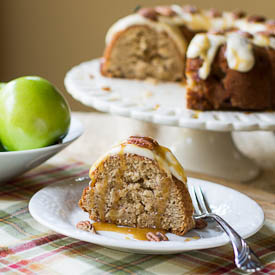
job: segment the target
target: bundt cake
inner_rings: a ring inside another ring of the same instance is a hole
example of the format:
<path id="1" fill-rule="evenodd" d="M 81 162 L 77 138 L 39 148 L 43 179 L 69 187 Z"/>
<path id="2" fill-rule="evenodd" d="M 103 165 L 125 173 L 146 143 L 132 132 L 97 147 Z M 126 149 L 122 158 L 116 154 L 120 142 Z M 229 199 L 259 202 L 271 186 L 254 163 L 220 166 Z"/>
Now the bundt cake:
<path id="1" fill-rule="evenodd" d="M 193 219 L 193 207 L 186 183 L 186 177 L 183 169 L 175 157 L 168 148 L 161 146 L 154 140 L 148 137 L 143 137 L 131 136 L 130 138 L 114 147 L 95 163 L 91 168 L 89 173 L 91 180 L 89 186 L 83 190 L 79 205 L 84 211 L 88 212 L 90 217 L 93 221 L 140 228 L 149 228 L 163 230 L 174 233 L 181 236 L 196 225 Z"/>
<path id="2" fill-rule="evenodd" d="M 202 110 L 270 110 L 275 108 L 275 21 L 267 20 L 261 16 L 246 16 L 244 12 L 220 12 L 214 9 L 202 10 L 192 6 L 170 5 L 172 6 L 158 6 L 154 8 L 141 8 L 135 13 L 118 20 L 109 30 L 106 36 L 106 46 L 100 72 L 105 76 L 112 77 L 141 79 L 154 78 L 163 81 L 186 81 L 186 88 L 187 108 Z"/>

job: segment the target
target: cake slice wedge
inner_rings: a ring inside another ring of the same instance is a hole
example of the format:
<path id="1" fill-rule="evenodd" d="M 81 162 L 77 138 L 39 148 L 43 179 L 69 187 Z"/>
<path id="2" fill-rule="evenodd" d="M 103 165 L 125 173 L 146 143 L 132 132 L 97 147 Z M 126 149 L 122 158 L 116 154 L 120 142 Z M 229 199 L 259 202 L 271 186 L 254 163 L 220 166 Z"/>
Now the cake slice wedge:
<path id="1" fill-rule="evenodd" d="M 83 210 L 89 213 L 90 219 L 100 222 L 139 228 L 155 228 L 164 230 L 179 235 L 183 235 L 195 226 L 193 218 L 193 207 L 186 183 L 186 177 L 182 167 L 169 149 L 159 145 L 153 138 L 145 137 L 131 136 L 125 141 L 115 146 L 94 164 L 91 168 L 89 173 L 91 180 L 89 186 L 84 189 L 79 205 Z"/>

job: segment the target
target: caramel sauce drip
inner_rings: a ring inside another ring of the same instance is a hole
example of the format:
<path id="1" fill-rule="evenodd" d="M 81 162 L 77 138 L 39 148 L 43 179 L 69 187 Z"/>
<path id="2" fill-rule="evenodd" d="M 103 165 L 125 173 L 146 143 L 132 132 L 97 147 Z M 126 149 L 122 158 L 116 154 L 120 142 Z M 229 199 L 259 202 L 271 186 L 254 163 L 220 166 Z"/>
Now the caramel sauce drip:
<path id="1" fill-rule="evenodd" d="M 165 212 L 169 197 L 170 191 L 170 186 L 168 182 L 166 182 L 170 179 L 166 178 L 165 179 L 161 181 L 160 185 L 162 193 L 162 197 L 156 200 L 155 208 L 156 210 L 156 214 L 155 221 L 156 227 L 161 227 L 161 219 L 163 215 Z"/>
<path id="2" fill-rule="evenodd" d="M 106 220 L 105 219 L 105 200 L 106 194 L 108 187 L 108 176 L 106 175 L 102 184 L 102 186 L 100 186 L 100 197 L 98 201 L 99 216 L 102 221 Z M 102 163 L 99 168 L 99 173 L 103 172 L 104 166 Z"/>
<path id="3" fill-rule="evenodd" d="M 109 215 L 110 219 L 112 222 L 116 222 L 118 214 L 118 202 L 120 197 L 119 194 L 120 190 L 122 190 L 123 186 L 123 176 L 124 172 L 126 169 L 126 165 L 125 161 L 124 152 L 125 145 L 123 143 L 119 152 L 118 155 L 120 159 L 119 166 L 119 168 L 116 174 L 116 181 L 113 191 L 114 189 L 113 194 L 114 198 L 111 209 L 110 208 Z"/>
<path id="4" fill-rule="evenodd" d="M 180 164 L 167 147 L 158 146 L 155 150 L 157 155 L 156 158 L 156 159 L 158 162 L 162 167 L 162 168 L 166 167 L 164 165 L 165 161 L 167 163 L 170 168 L 171 166 L 183 180 L 185 182 L 187 181 L 186 176 L 184 170 Z M 170 153 L 170 155 L 172 159 L 167 158 L 167 153 Z"/>
<path id="5" fill-rule="evenodd" d="M 185 239 L 184 242 L 188 242 L 193 240 L 197 240 L 201 238 L 198 236 L 193 236 L 195 237 L 190 237 Z"/>
<path id="6" fill-rule="evenodd" d="M 94 222 L 93 225 L 96 231 L 110 231 L 123 234 L 128 234 L 132 235 L 134 239 L 139 240 L 148 241 L 146 234 L 150 232 L 154 233 L 161 232 L 162 234 L 166 234 L 167 232 L 164 230 L 159 229 L 141 228 L 140 228 L 120 227 L 114 224 L 104 223 L 98 222 Z"/>

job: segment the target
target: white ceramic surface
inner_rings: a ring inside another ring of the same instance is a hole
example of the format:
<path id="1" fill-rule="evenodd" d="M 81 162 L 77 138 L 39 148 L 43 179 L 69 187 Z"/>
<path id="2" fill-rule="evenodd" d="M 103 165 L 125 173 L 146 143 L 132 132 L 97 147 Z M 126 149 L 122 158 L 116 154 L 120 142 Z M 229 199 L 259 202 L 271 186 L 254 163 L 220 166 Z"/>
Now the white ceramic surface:
<path id="1" fill-rule="evenodd" d="M 240 153 L 240 152 L 236 147 L 234 143 L 230 132 L 208 131 L 204 131 L 188 129 L 182 129 L 179 135 L 174 138 L 174 142 L 171 148 L 173 152 L 182 165 L 187 170 L 221 178 L 223 178 L 235 181 L 248 181 L 256 177 L 260 171 L 259 167 L 251 160 Z"/>
<path id="2" fill-rule="evenodd" d="M 184 251 L 208 248 L 213 247 L 217 247 L 228 243 L 228 237 L 213 223 L 209 223 L 205 229 L 201 230 L 192 230 L 183 237 L 180 237 L 173 234 L 167 234 L 169 241 L 158 243 L 125 239 L 126 235 L 110 232 L 99 231 L 98 234 L 94 234 L 76 229 L 76 225 L 79 221 L 88 219 L 88 214 L 83 211 L 77 206 L 83 189 L 89 183 L 71 182 L 65 182 L 61 184 L 53 184 L 38 191 L 31 199 L 29 205 L 29 210 L 34 219 L 45 226 L 59 233 L 78 239 L 114 249 L 136 253 L 153 254 L 162 254 L 179 253 Z M 188 185 L 200 186 L 205 194 L 214 212 L 223 217 L 242 237 L 246 238 L 254 234 L 262 227 L 264 220 L 264 215 L 262 210 L 257 203 L 243 194 L 229 188 L 209 182 L 192 178 L 188 178 Z M 200 237 L 199 239 L 191 238 L 195 236 Z M 185 240 L 189 237 L 189 241 Z"/>
<path id="3" fill-rule="evenodd" d="M 91 61 L 83 63 L 71 69 L 67 74 L 65 78 L 65 85 L 68 92 L 76 99 L 84 104 L 95 108 L 101 111 L 134 118 L 159 124 L 170 125 L 187 128 L 214 130 L 215 131 L 230 131 L 235 130 L 242 131 L 265 130 L 275 130 L 275 112 L 257 112 L 253 113 L 241 112 L 230 112 L 212 111 L 198 112 L 191 110 L 185 109 L 185 90 L 183 85 L 178 83 L 151 83 L 147 81 L 107 78 L 102 76 L 99 69 L 100 65 L 100 59 L 96 59 Z M 109 86 L 110 91 L 103 90 Z"/>
<path id="4" fill-rule="evenodd" d="M 0 152 L 0 184 L 9 180 L 24 173 L 29 170 L 41 164 L 62 150 L 70 144 L 80 136 L 83 132 L 83 128 L 81 123 L 76 118 L 72 117 L 71 122 L 70 128 L 68 133 L 62 141 L 61 143 L 42 148 L 29 150 L 20 151 L 4 152 Z"/>

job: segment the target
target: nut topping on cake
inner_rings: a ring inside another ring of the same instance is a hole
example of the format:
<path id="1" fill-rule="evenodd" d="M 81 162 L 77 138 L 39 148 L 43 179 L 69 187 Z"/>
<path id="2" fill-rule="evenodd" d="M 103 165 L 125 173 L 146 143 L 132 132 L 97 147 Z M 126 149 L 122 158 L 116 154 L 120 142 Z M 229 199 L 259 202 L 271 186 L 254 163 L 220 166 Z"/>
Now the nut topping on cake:
<path id="1" fill-rule="evenodd" d="M 96 231 L 93 225 L 93 224 L 90 223 L 90 221 L 81 221 L 77 223 L 76 228 L 81 230 L 91 232 L 91 233 L 96 234 Z"/>
<path id="2" fill-rule="evenodd" d="M 155 9 L 156 12 L 161 15 L 171 17 L 176 15 L 176 12 L 175 11 L 170 8 L 172 7 L 166 6 L 157 6 Z"/>
<path id="3" fill-rule="evenodd" d="M 243 11 L 233 11 L 232 14 L 234 19 L 238 19 L 242 18 L 246 16 L 246 13 Z"/>
<path id="4" fill-rule="evenodd" d="M 255 33 L 257 34 L 269 37 L 275 37 L 275 33 L 271 31 L 262 31 Z"/>
<path id="5" fill-rule="evenodd" d="M 224 35 L 225 33 L 225 31 L 223 30 L 209 30 L 208 32 L 209 34 L 218 35 Z"/>
<path id="6" fill-rule="evenodd" d="M 168 241 L 168 239 L 166 235 L 160 232 L 155 233 L 149 232 L 146 235 L 146 236 L 149 242 L 150 241 L 158 242 L 163 241 Z"/>
<path id="7" fill-rule="evenodd" d="M 150 150 L 152 150 L 156 148 L 156 147 L 160 145 L 153 139 L 149 137 L 134 136 L 131 136 L 127 139 L 127 143 L 130 144 L 134 144 L 140 147 L 146 148 Z"/>
<path id="8" fill-rule="evenodd" d="M 138 10 L 138 14 L 139 14 L 144 17 L 151 20 L 156 21 L 157 21 L 158 17 L 158 12 L 153 8 L 142 8 Z"/>
<path id="9" fill-rule="evenodd" d="M 238 30 L 237 33 L 243 37 L 247 38 L 248 39 L 253 39 L 253 35 L 251 33 L 243 31 Z"/>
<path id="10" fill-rule="evenodd" d="M 248 22 L 252 22 L 256 23 L 263 22 L 267 19 L 263 16 L 259 15 L 252 15 L 247 17 Z"/>
<path id="11" fill-rule="evenodd" d="M 213 18 L 220 17 L 222 16 L 222 12 L 218 11 L 217 9 L 211 8 L 208 12 L 209 16 Z"/>

